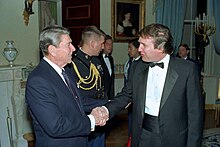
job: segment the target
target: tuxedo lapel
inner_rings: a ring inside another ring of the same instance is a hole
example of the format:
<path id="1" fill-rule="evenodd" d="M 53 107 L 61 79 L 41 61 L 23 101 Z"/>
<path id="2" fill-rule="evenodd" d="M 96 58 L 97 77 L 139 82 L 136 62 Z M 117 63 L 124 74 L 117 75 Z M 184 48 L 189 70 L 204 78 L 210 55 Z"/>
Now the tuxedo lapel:
<path id="1" fill-rule="evenodd" d="M 100 59 L 102 66 L 105 76 L 109 77 L 110 79 L 110 76 L 107 65 L 106 64 L 103 57 L 102 58 L 102 54 L 99 59 Z M 110 65 L 111 63 L 110 59 L 109 57 Z"/>
<path id="2" fill-rule="evenodd" d="M 171 61 L 167 71 L 166 79 L 164 85 L 164 87 L 162 95 L 160 109 L 162 108 L 168 98 L 169 94 L 170 96 L 171 91 L 173 88 L 178 77 L 178 75 L 176 71 L 171 67 L 173 67 L 172 64 L 173 62 Z M 171 59 L 172 61 L 172 58 Z"/>
<path id="3" fill-rule="evenodd" d="M 114 64 L 113 57 L 111 56 L 109 56 L 111 66 L 112 72 L 111 78 L 112 77 L 114 77 Z"/>
<path id="4" fill-rule="evenodd" d="M 141 114 L 144 115 L 145 104 L 146 98 L 146 94 L 147 80 L 149 68 L 149 65 L 146 63 L 142 62 L 140 67 L 140 72 L 137 73 L 138 78 L 139 76 L 137 83 L 143 83 L 141 84 L 137 84 L 139 85 L 138 92 L 136 92 L 140 94 L 139 98 L 139 102 L 138 104 L 140 109 L 139 109 Z"/>
<path id="5" fill-rule="evenodd" d="M 111 56 L 109 56 L 110 66 L 111 64 L 111 69 L 113 69 L 114 65 L 113 61 L 113 57 Z"/>

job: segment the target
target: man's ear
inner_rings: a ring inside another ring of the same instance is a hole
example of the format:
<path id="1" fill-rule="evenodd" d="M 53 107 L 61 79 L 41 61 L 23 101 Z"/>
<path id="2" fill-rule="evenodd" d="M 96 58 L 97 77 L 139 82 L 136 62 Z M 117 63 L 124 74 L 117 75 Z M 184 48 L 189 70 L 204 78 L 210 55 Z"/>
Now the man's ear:
<path id="1" fill-rule="evenodd" d="M 163 43 L 159 44 L 157 48 L 160 49 L 164 48 L 164 46 L 166 42 L 161 42 Z"/>
<path id="2" fill-rule="evenodd" d="M 54 45 L 49 45 L 48 48 L 48 54 L 50 54 L 52 56 L 56 56 L 56 52 L 55 51 L 56 49 Z"/>
<path id="3" fill-rule="evenodd" d="M 158 45 L 157 49 L 162 52 L 164 52 L 164 46 L 166 42 L 162 42 L 162 43 Z"/>
<path id="4" fill-rule="evenodd" d="M 91 40 L 90 43 L 91 48 L 95 48 L 96 42 L 95 40 Z"/>

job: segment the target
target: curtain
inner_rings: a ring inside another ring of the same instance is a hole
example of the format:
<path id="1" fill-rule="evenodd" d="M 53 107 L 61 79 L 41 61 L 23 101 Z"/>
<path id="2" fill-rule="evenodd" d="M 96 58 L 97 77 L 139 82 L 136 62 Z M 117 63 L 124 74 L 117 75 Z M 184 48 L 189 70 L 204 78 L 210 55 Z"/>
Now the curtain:
<path id="1" fill-rule="evenodd" d="M 174 50 L 173 54 L 176 55 L 178 52 L 178 45 L 181 43 L 183 34 L 184 18 L 185 18 L 187 2 L 189 0 L 156 0 L 155 5 L 156 19 L 156 23 L 159 23 L 169 27 L 170 30 L 173 37 L 173 44 Z"/>
<path id="2" fill-rule="evenodd" d="M 39 16 L 40 22 L 40 30 L 41 30 L 47 26 L 56 24 L 55 19 L 55 17 L 54 17 L 56 14 L 56 4 L 54 7 L 54 4 L 50 2 L 44 1 L 39 1 L 40 5 L 39 8 L 40 6 L 40 18 Z"/>
<path id="3" fill-rule="evenodd" d="M 219 9 L 220 5 L 220 0 L 210 0 L 206 1 L 210 4 L 208 4 L 209 8 L 208 7 L 209 12 L 208 13 L 210 17 L 210 21 L 213 23 L 212 15 L 213 17 L 214 15 L 215 21 L 216 31 L 214 35 L 213 36 L 213 41 L 212 39 L 214 46 L 215 50 L 218 55 L 220 55 L 220 26 L 219 28 L 220 24 L 220 7 Z"/>

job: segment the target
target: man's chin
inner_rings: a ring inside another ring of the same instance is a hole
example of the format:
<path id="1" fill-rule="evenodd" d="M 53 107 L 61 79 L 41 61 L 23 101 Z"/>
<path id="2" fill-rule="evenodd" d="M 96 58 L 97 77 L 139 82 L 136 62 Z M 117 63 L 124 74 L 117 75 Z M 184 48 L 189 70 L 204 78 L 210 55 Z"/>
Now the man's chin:
<path id="1" fill-rule="evenodd" d="M 148 59 L 146 59 L 142 57 L 142 60 L 145 62 L 149 62 Z"/>

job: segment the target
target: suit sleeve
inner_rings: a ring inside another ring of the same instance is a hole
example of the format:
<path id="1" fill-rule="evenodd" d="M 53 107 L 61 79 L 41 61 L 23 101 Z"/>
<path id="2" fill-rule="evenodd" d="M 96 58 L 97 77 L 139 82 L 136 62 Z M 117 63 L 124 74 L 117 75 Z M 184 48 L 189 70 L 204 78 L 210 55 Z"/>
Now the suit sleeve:
<path id="1" fill-rule="evenodd" d="M 109 114 L 110 118 L 115 117 L 113 116 L 117 114 L 117 113 L 123 109 L 132 102 L 133 86 L 133 78 L 134 68 L 132 68 L 130 74 L 129 73 L 128 83 L 125 85 L 124 86 L 121 92 L 120 92 L 115 96 L 113 100 L 106 104 L 107 109 L 109 110 Z"/>
<path id="2" fill-rule="evenodd" d="M 204 120 L 203 115 L 204 117 L 204 99 L 201 94 L 199 78 L 198 70 L 196 69 L 195 64 L 192 64 L 193 66 L 192 70 L 190 70 L 189 75 L 189 77 L 187 81 L 187 104 L 188 110 L 187 108 L 188 116 L 188 134 L 187 147 L 200 147 L 201 145 L 201 143 Z"/>
<path id="3" fill-rule="evenodd" d="M 82 101 L 83 107 L 85 112 L 90 113 L 91 113 L 92 109 L 96 107 L 102 106 L 106 104 L 108 102 L 107 99 L 95 99 L 90 97 L 84 96 L 82 97 Z"/>

